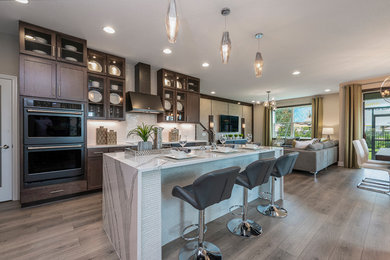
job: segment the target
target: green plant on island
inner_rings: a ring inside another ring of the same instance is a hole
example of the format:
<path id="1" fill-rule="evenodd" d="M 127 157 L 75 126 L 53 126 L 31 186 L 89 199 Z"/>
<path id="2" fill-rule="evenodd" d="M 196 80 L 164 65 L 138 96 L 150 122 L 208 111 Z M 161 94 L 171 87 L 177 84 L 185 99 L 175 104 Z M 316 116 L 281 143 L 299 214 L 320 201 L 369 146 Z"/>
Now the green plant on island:
<path id="1" fill-rule="evenodd" d="M 239 135 L 240 134 L 234 134 L 234 136 L 236 139 Z"/>
<path id="2" fill-rule="evenodd" d="M 231 138 L 233 137 L 233 134 L 229 134 L 228 137 Z"/>
<path id="3" fill-rule="evenodd" d="M 145 142 L 149 141 L 148 140 L 154 133 L 155 126 L 153 125 L 147 125 L 143 123 L 141 124 L 143 125 L 139 125 L 135 128 L 128 132 L 127 137 L 128 138 L 134 135 L 139 137 Z"/>
<path id="4" fill-rule="evenodd" d="M 239 134 L 239 137 L 242 138 L 245 136 L 243 134 Z"/>

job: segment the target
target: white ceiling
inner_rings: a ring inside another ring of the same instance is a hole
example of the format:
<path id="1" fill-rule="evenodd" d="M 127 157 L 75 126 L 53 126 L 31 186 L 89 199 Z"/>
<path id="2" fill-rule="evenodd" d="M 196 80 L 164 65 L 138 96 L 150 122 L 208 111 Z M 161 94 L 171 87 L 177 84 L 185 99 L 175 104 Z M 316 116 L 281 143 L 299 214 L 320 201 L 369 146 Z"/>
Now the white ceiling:
<path id="1" fill-rule="evenodd" d="M 30 0 L 30 4 L 25 5 L 12 1 L 0 1 L 0 32 L 17 34 L 17 20 L 21 20 L 87 39 L 90 47 L 124 56 L 134 62 L 142 61 L 158 68 L 162 67 L 200 77 L 202 92 L 207 94 L 215 90 L 218 96 L 244 101 L 265 100 L 266 90 L 271 90 L 275 99 L 284 99 L 324 93 L 324 89 L 330 88 L 334 92 L 338 92 L 338 84 L 345 81 L 390 74 L 390 20 L 388 14 L 390 7 L 390 0 L 328 0 L 324 1 L 310 0 L 177 0 L 181 25 L 177 44 L 169 44 L 166 38 L 164 20 L 169 0 Z M 224 20 L 219 11 L 224 7 L 231 7 L 231 13 L 228 19 L 228 28 L 232 42 L 232 51 L 229 64 L 223 65 L 220 59 L 219 46 L 224 26 Z M 253 35 L 258 32 L 265 33 L 260 45 L 264 61 L 263 78 L 254 78 L 253 64 L 258 44 Z M 114 35 L 103 33 L 102 26 L 112 25 L 117 30 Z M 168 56 L 163 54 L 162 50 L 168 46 L 174 52 Z M 299 70 L 303 73 L 295 77 L 290 74 L 295 70 Z M 201 64 L 206 61 L 210 63 L 210 68 L 202 68 Z"/>

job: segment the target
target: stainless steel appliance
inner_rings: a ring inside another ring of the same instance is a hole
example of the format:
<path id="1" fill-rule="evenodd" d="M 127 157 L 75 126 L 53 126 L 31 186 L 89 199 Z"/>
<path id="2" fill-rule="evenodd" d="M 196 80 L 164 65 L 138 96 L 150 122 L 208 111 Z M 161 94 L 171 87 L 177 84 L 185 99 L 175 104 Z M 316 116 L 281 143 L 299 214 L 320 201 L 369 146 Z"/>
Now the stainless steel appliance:
<path id="1" fill-rule="evenodd" d="M 26 145 L 24 149 L 24 187 L 30 187 L 39 186 L 59 183 L 82 179 L 84 178 L 85 162 L 85 148 L 84 144 L 61 144 L 57 145 Z"/>
<path id="2" fill-rule="evenodd" d="M 71 103 L 52 101 L 48 101 L 25 98 L 23 104 L 24 108 L 24 144 L 41 144 L 76 143 L 84 143 L 84 104 Z"/>
<path id="3" fill-rule="evenodd" d="M 84 105 L 79 103 L 72 103 L 25 98 L 23 101 L 23 121 L 24 133 L 23 138 L 24 142 L 23 155 L 23 182 L 25 188 L 59 183 L 77 180 L 84 179 L 85 165 L 85 124 Z"/>

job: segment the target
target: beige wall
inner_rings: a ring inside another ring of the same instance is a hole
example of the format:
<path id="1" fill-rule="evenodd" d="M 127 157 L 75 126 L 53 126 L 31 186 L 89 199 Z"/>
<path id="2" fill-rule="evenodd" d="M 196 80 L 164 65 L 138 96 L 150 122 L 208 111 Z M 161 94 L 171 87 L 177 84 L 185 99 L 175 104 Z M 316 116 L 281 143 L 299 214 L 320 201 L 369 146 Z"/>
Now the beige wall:
<path id="1" fill-rule="evenodd" d="M 216 131 L 218 133 L 219 125 L 219 115 L 228 115 L 239 116 L 240 118 L 245 117 L 246 127 L 245 133 L 252 133 L 252 107 L 219 101 L 203 98 L 201 98 L 200 103 L 200 121 L 207 129 L 208 125 L 208 119 L 209 115 L 214 115 L 214 128 Z M 196 125 L 196 138 L 200 140 L 208 140 L 208 137 L 203 130 L 202 126 Z M 239 125 L 241 130 L 241 123 L 240 125 Z M 236 132 L 239 134 L 242 132 Z M 218 135 L 217 133 L 217 139 Z"/>
<path id="2" fill-rule="evenodd" d="M 19 50 L 18 37 L 14 35 L 4 34 L 5 33 L 0 33 L 0 47 L 1 45 L 0 52 L 0 74 L 4 74 L 9 75 L 18 76 L 19 64 Z"/>
<path id="3" fill-rule="evenodd" d="M 331 138 L 338 139 L 339 129 L 339 93 L 323 95 L 323 104 L 324 112 L 323 123 L 324 127 L 334 127 L 335 133 Z M 254 138 L 255 142 L 259 142 L 264 143 L 264 107 L 261 103 L 260 105 L 255 105 L 254 114 Z M 277 101 L 277 105 L 278 107 L 298 105 L 311 104 L 312 100 L 312 97 L 304 97 L 302 98 L 290 99 Z"/>
<path id="4" fill-rule="evenodd" d="M 340 94 L 336 93 L 334 94 L 324 95 L 323 98 L 323 127 L 330 127 L 334 128 L 334 135 L 330 135 L 332 139 L 339 139 L 339 95 Z"/>

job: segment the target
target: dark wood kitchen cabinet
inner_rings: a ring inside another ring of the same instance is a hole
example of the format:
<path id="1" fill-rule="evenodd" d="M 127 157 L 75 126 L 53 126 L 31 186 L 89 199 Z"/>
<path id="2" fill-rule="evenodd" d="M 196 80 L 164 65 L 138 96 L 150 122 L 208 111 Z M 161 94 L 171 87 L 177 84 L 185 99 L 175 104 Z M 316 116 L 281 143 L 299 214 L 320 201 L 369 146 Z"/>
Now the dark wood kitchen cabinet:
<path id="1" fill-rule="evenodd" d="M 198 123 L 200 119 L 200 95 L 197 93 L 187 93 L 187 110 L 186 121 L 189 123 Z"/>
<path id="2" fill-rule="evenodd" d="M 57 98 L 62 99 L 80 101 L 86 101 L 86 88 L 84 87 L 87 83 L 87 77 L 86 68 L 80 67 L 81 66 L 72 65 L 64 63 L 57 63 Z"/>
<path id="3" fill-rule="evenodd" d="M 88 150 L 87 172 L 88 191 L 89 190 L 100 189 L 102 188 L 103 170 L 103 154 L 109 152 L 108 148 L 93 148 Z"/>
<path id="4" fill-rule="evenodd" d="M 199 123 L 200 107 L 200 80 L 196 78 L 171 71 L 164 69 L 160 69 L 157 74 L 158 94 L 161 98 L 164 109 L 164 113 L 157 116 L 158 122 L 194 123 Z"/>
<path id="5" fill-rule="evenodd" d="M 25 96 L 29 96 L 43 98 L 55 98 L 63 100 L 80 101 L 86 101 L 87 95 L 85 86 L 87 85 L 87 73 L 85 67 L 58 62 L 51 60 L 20 54 L 20 95 Z"/>
<path id="6" fill-rule="evenodd" d="M 20 55 L 20 95 L 29 96 L 35 96 L 49 98 L 56 98 L 56 62 L 52 60 L 38 58 L 30 56 L 24 55 Z"/>
<path id="7" fill-rule="evenodd" d="M 68 35 L 45 28 L 24 22 L 20 21 L 19 23 L 20 53 L 26 54 L 43 58 L 57 60 L 62 62 L 84 66 L 87 66 L 87 44 L 86 40 Z"/>

